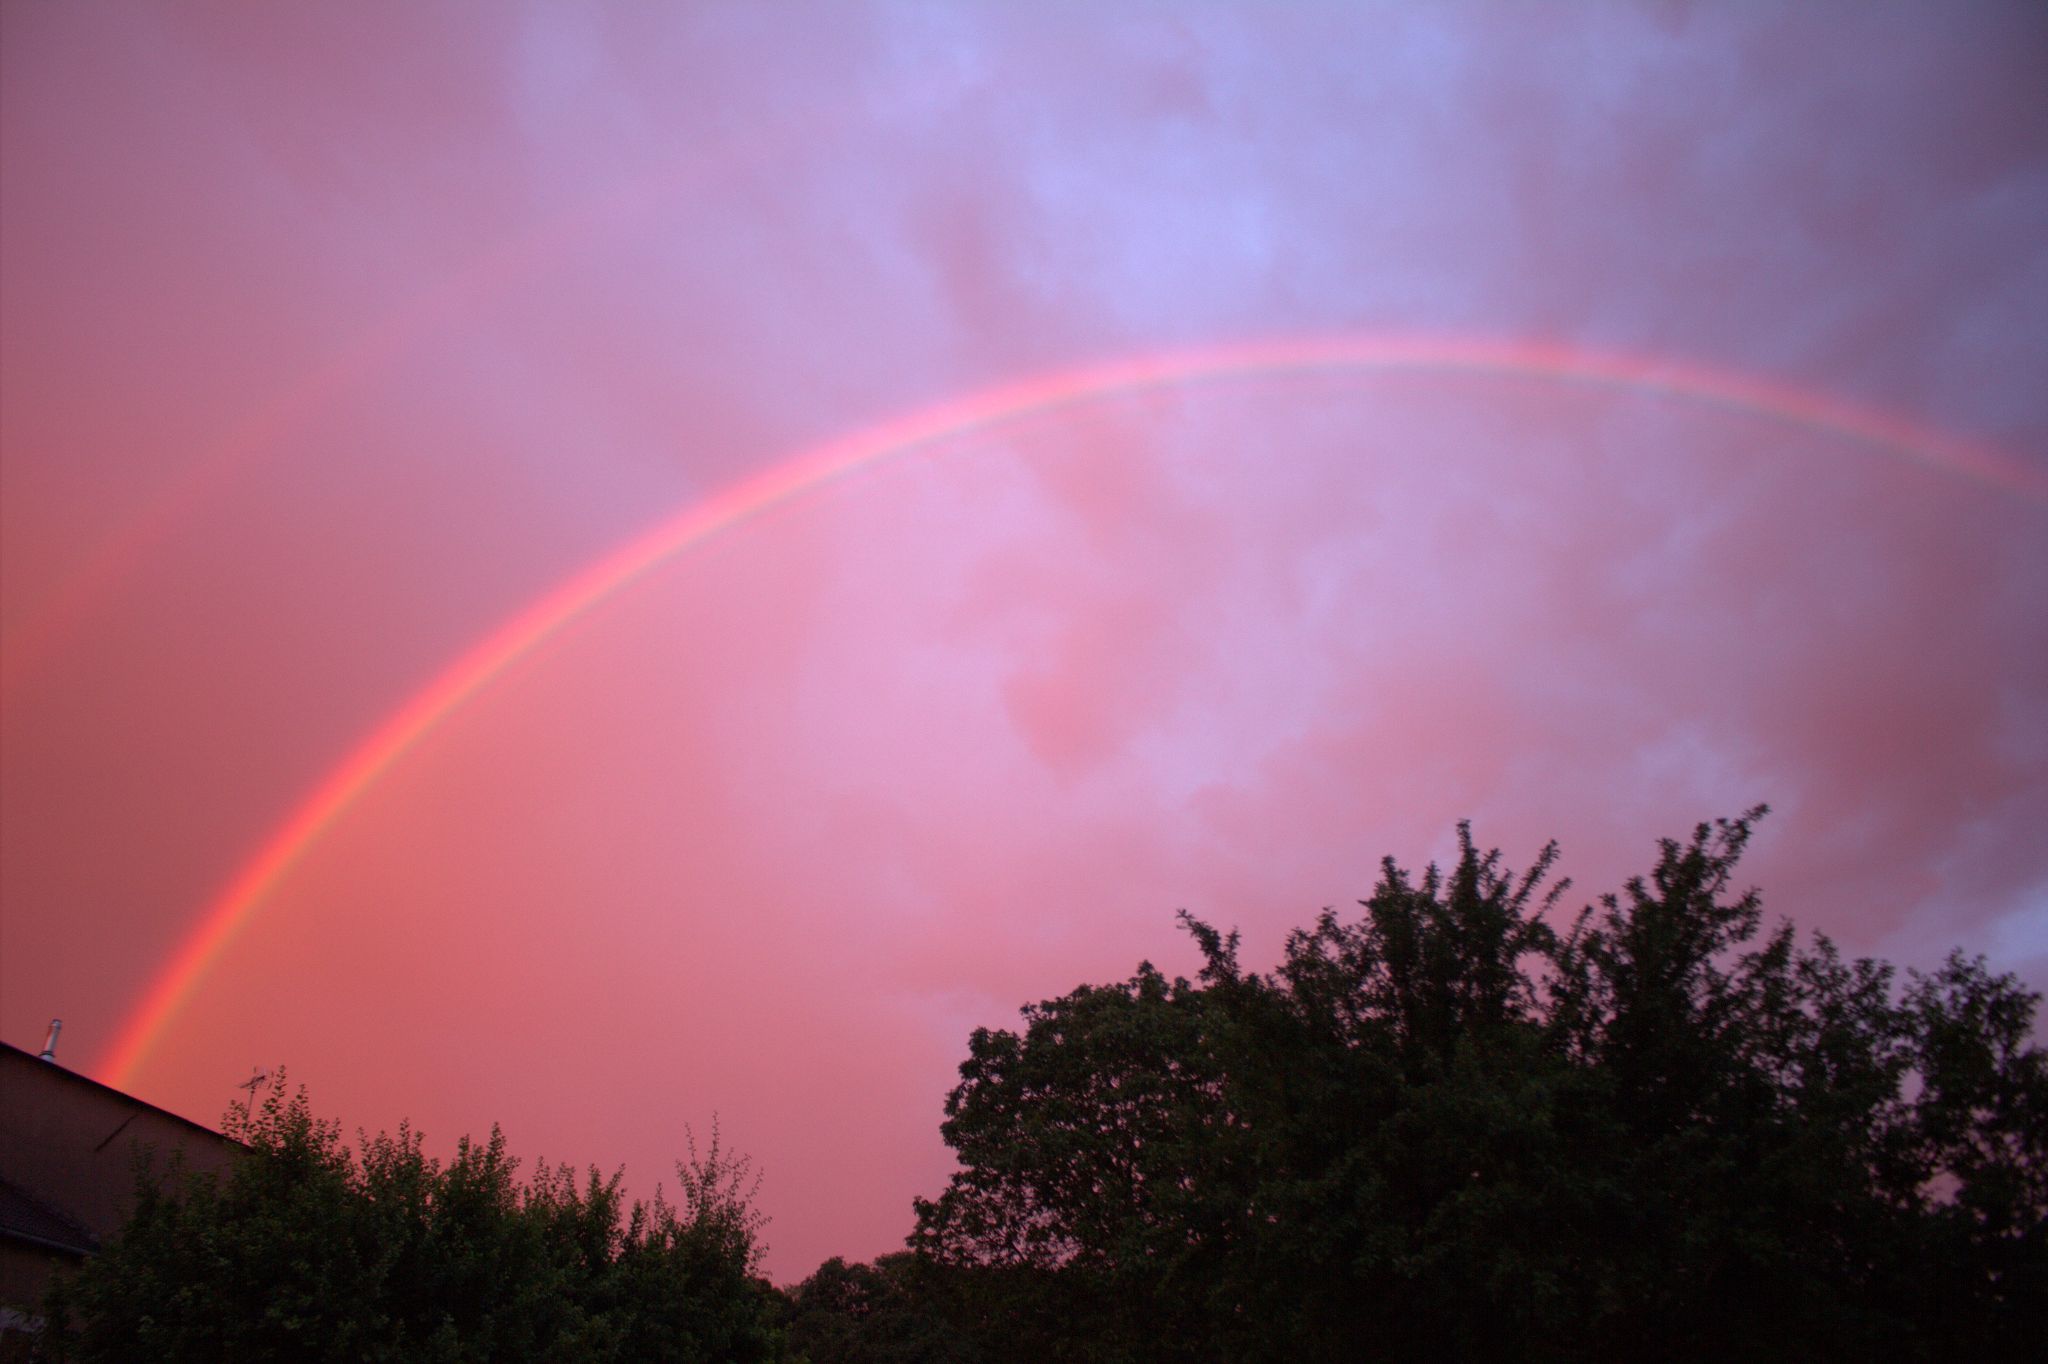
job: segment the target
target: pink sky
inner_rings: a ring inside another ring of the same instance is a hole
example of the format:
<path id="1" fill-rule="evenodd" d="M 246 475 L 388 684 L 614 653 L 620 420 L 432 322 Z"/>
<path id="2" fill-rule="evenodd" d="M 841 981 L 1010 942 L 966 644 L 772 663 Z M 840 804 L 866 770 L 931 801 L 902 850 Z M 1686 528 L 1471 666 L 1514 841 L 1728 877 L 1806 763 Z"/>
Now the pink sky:
<path id="1" fill-rule="evenodd" d="M 1520 860 L 1554 834 L 1588 894 L 1648 864 L 1654 838 L 1770 800 L 1751 868 L 1771 910 L 1911 965 L 1961 944 L 2043 985 L 2048 967 L 2048 499 L 2048 274 L 2048 21 L 2037 6 L 713 5 L 19 5 L 0 11 L 0 1032 L 29 1049 L 61 1014 L 65 1062 L 100 1074 L 121 1027 L 224 889 L 361 742 L 483 637 L 631 538 L 791 456 L 989 387 L 1170 351 L 1290 338 L 1418 338 L 1597 353 L 1784 387 L 1987 452 L 2006 481 L 1673 389 L 1417 367 L 1211 378 L 1001 423 L 852 475 L 670 560 L 548 640 L 424 735 L 304 848 L 125 1079 L 143 1097 L 211 1122 L 253 1066 L 283 1063 L 348 1127 L 416 1122 L 438 1148 L 499 1120 L 522 1156 L 624 1166 L 643 1194 L 711 1118 L 762 1168 L 774 1276 L 894 1249 L 949 1167 L 937 1122 L 970 1028 L 1147 958 L 1190 970 L 1176 907 L 1241 927 L 1257 963 L 1318 909 L 1367 894 L 1380 858 L 1441 855 L 1460 816 Z"/>

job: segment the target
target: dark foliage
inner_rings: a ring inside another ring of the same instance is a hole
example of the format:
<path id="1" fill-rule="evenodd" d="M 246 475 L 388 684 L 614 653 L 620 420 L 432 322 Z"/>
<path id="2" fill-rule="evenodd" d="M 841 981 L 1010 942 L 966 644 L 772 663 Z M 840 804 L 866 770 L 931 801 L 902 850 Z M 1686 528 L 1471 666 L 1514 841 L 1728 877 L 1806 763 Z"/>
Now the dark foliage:
<path id="1" fill-rule="evenodd" d="M 1518 877 L 1462 835 L 1457 865 L 1413 879 L 1392 863 L 1355 921 L 1328 912 L 1289 939 L 1281 966 L 1265 976 L 1240 969 L 1235 938 L 1185 918 L 1207 964 L 1194 982 L 1153 970 L 1026 1008 L 1021 1031 L 977 1031 L 942 1129 L 963 1166 L 938 1200 L 919 1200 L 913 1246 L 945 1291 L 929 1298 L 983 1359 L 1910 1359 L 2018 1357 L 2048 1335 L 2048 1065 L 2029 1037 L 2037 997 L 1961 955 L 1898 988 L 1892 969 L 1765 925 L 1756 893 L 1733 894 L 1730 879 L 1760 810 L 1663 845 L 1656 868 L 1558 930 L 1547 918 L 1564 886 L 1544 891 L 1555 849 Z"/>
<path id="2" fill-rule="evenodd" d="M 75 1360 L 250 1361 L 743 1361 L 781 1358 L 777 1296 L 755 1273 L 760 1217 L 750 1209 L 746 1162 L 721 1150 L 715 1131 L 709 1150 L 680 1164 L 681 1202 L 623 1203 L 618 1178 L 544 1167 L 522 1183 L 496 1129 L 486 1143 L 463 1142 L 446 1166 L 426 1156 L 411 1130 L 365 1139 L 360 1157 L 341 1144 L 337 1125 L 313 1118 L 303 1090 L 287 1100 L 280 1085 L 259 1108 L 232 1110 L 225 1130 L 251 1149 L 226 1178 L 140 1170 L 137 1211 L 119 1238 L 51 1297 L 52 1346 Z"/>
<path id="3" fill-rule="evenodd" d="M 903 1251 L 868 1264 L 849 1264 L 836 1257 L 825 1262 L 811 1277 L 788 1291 L 788 1340 L 793 1351 L 810 1364 L 968 1364 L 979 1357 L 952 1320 L 957 1313 L 946 1270 Z"/>

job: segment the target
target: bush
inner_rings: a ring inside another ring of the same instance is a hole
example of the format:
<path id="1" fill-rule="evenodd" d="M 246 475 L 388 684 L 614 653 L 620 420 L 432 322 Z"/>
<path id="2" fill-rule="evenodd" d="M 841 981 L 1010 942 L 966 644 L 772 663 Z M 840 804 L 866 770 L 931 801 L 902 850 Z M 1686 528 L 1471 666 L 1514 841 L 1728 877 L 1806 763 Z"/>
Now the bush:
<path id="1" fill-rule="evenodd" d="M 722 1151 L 715 1128 L 708 1151 L 678 1164 L 682 1202 L 622 1203 L 619 1176 L 544 1167 L 523 1183 L 497 1128 L 486 1142 L 463 1141 L 445 1166 L 427 1156 L 411 1128 L 363 1140 L 360 1158 L 341 1143 L 338 1125 L 314 1118 L 304 1089 L 286 1098 L 281 1076 L 262 1106 L 231 1109 L 224 1130 L 249 1148 L 225 1179 L 140 1167 L 135 1216 L 103 1252 L 52 1294 L 48 1311 L 59 1356 L 81 1360 L 535 1361 L 748 1361 L 780 1358 L 776 1301 L 754 1274 L 760 1252 L 747 1163 Z"/>

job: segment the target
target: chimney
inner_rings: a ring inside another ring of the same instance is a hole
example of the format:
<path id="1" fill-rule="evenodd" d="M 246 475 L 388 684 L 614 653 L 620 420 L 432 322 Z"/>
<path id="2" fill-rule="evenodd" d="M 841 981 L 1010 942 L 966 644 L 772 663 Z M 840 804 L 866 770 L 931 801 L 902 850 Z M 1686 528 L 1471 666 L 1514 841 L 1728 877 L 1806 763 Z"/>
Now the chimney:
<path id="1" fill-rule="evenodd" d="M 55 1062 L 55 1051 L 62 1025 L 61 1018 L 52 1018 L 45 1046 L 38 1059 L 48 1062 Z"/>

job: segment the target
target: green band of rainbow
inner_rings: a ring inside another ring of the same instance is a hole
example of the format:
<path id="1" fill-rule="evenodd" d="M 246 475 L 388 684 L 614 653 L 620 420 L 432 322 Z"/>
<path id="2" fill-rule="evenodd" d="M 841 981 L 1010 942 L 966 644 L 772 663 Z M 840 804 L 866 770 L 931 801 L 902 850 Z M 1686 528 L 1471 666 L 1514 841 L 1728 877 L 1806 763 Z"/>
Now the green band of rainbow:
<path id="1" fill-rule="evenodd" d="M 1315 372 L 1441 371 L 1523 377 L 1639 390 L 1725 407 L 1846 438 L 2048 504 L 2048 474 L 1991 450 L 1873 411 L 1778 383 L 1698 366 L 1574 348 L 1557 343 L 1337 336 L 1251 342 L 1162 353 L 1051 372 L 928 406 L 810 449 L 682 510 L 581 570 L 521 610 L 457 658 L 373 730 L 309 792 L 204 911 L 135 1005 L 94 1070 L 116 1087 L 128 1087 L 184 1004 L 264 901 L 335 822 L 431 731 L 556 633 L 686 549 L 855 471 L 997 425 L 1115 396 L 1199 382 Z"/>

